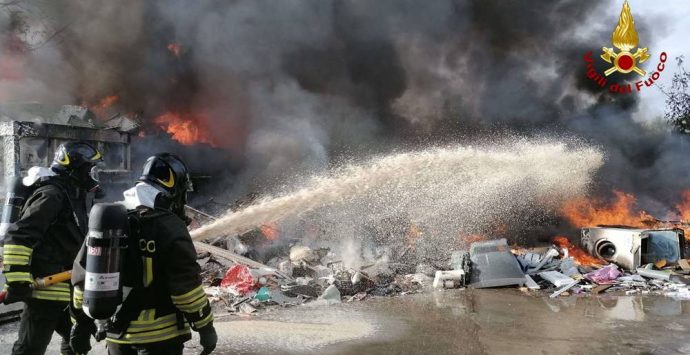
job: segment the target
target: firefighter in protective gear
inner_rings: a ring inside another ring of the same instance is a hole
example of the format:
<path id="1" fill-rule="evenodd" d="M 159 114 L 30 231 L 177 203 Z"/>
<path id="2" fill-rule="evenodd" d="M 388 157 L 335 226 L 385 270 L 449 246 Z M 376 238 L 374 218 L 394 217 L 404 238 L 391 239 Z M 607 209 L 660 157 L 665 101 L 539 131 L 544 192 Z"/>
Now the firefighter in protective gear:
<path id="1" fill-rule="evenodd" d="M 100 152 L 85 142 L 70 142 L 59 146 L 50 168 L 34 167 L 29 170 L 29 175 L 23 179 L 23 184 L 33 189 L 21 210 L 19 219 L 9 227 L 4 243 L 3 258 L 4 275 L 7 281 L 7 296 L 4 303 L 25 302 L 18 333 L 18 339 L 14 344 L 11 354 L 43 354 L 52 337 L 53 332 L 57 332 L 62 338 L 61 350 L 63 354 L 72 354 L 68 343 L 71 324 L 67 307 L 70 300 L 70 282 L 62 282 L 46 288 L 32 289 L 31 285 L 34 278 L 47 276 L 71 269 L 73 260 L 83 242 L 87 226 L 87 192 L 99 189 L 95 167 L 103 160 Z"/>
<path id="2" fill-rule="evenodd" d="M 200 268 L 196 261 L 196 252 L 185 222 L 184 208 L 187 192 L 192 189 L 188 171 L 184 163 L 175 155 L 165 153 L 152 156 L 146 162 L 141 176 L 136 186 L 124 192 L 124 204 L 128 211 L 128 248 L 124 254 L 121 275 L 125 296 L 120 308 L 107 323 L 105 330 L 109 354 L 182 354 L 184 342 L 191 340 L 191 329 L 199 332 L 204 355 L 210 353 L 215 347 L 217 339 L 210 305 L 201 285 Z M 75 351 L 84 352 L 90 350 L 89 335 L 93 328 L 92 321 L 81 311 L 83 299 L 83 284 L 79 279 L 77 270 L 83 270 L 85 258 L 83 247 L 74 263 L 73 276 L 75 290 L 72 305 L 75 321 L 72 344 Z"/>

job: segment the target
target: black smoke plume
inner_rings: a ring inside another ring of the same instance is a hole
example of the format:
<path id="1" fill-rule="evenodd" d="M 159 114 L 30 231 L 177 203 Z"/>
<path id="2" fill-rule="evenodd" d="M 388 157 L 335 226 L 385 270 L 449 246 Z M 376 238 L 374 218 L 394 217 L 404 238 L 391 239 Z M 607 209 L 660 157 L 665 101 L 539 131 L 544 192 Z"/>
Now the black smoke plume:
<path id="1" fill-rule="evenodd" d="M 346 1 L 332 0 L 283 1 L 275 0 L 123 1 L 33 1 L 0 2 L 0 68 L 0 100 L 38 101 L 52 104 L 95 103 L 111 94 L 119 96 L 115 110 L 140 115 L 147 124 L 147 136 L 135 143 L 135 152 L 145 155 L 155 149 L 176 151 L 186 157 L 195 171 L 214 177 L 217 199 L 228 202 L 249 192 L 267 192 L 284 184 L 298 171 L 318 172 L 341 157 L 355 157 L 396 148 L 470 140 L 506 131 L 527 135 L 575 135 L 605 148 L 608 162 L 600 173 L 597 193 L 608 194 L 614 187 L 637 194 L 644 206 L 662 214 L 678 197 L 678 192 L 688 187 L 687 143 L 664 127 L 654 127 L 632 120 L 638 104 L 635 95 L 612 95 L 586 78 L 583 55 L 591 50 L 596 60 L 602 46 L 610 46 L 610 35 L 618 18 L 619 8 L 600 1 L 553 0 L 529 1 L 443 0 L 424 2 L 409 0 Z M 189 116 L 217 148 L 183 146 L 169 139 L 154 119 L 169 111 Z M 653 43 L 653 34 L 644 23 L 644 15 L 633 11 L 642 42 Z M 608 84 L 630 79 L 614 75 Z M 597 60 L 599 73 L 606 68 Z"/>

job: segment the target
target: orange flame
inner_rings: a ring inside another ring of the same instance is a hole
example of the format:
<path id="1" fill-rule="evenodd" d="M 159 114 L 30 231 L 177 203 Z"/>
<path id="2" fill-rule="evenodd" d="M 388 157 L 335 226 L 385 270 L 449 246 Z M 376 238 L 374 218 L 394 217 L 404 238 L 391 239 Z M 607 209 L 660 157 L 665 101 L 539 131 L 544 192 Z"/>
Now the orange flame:
<path id="1" fill-rule="evenodd" d="M 119 96 L 115 95 L 110 95 L 101 99 L 98 104 L 97 107 L 102 108 L 108 108 L 110 107 L 119 101 Z"/>
<path id="2" fill-rule="evenodd" d="M 273 224 L 265 224 L 259 227 L 259 228 L 261 232 L 268 240 L 272 240 L 273 241 L 278 239 L 279 237 L 279 233 L 275 225 Z"/>
<path id="3" fill-rule="evenodd" d="M 568 251 L 568 255 L 573 258 L 578 265 L 588 266 L 603 265 L 608 264 L 603 260 L 592 256 L 582 249 L 574 245 L 569 241 L 567 237 L 563 236 L 557 236 L 553 238 L 553 244 L 560 248 L 566 249 Z"/>
<path id="4" fill-rule="evenodd" d="M 635 227 L 645 227 L 644 221 L 650 220 L 651 216 L 644 211 L 635 211 L 635 206 L 636 200 L 634 196 L 620 191 L 614 190 L 615 197 L 612 203 L 608 205 L 599 201 L 595 201 L 585 198 L 580 198 L 568 201 L 562 206 L 561 211 L 563 215 L 567 218 L 572 225 L 580 227 L 602 225 L 623 225 Z"/>
<path id="5" fill-rule="evenodd" d="M 675 206 L 678 213 L 678 216 L 680 219 L 679 223 L 675 223 L 673 227 L 682 228 L 684 231 L 684 235 L 687 242 L 690 242 L 690 188 L 682 193 L 682 201 Z"/>
<path id="6" fill-rule="evenodd" d="M 690 221 L 690 188 L 689 190 L 685 190 L 682 194 L 682 201 L 678 204 L 675 206 L 679 214 L 679 216 L 681 220 L 686 222 Z"/>
<path id="7" fill-rule="evenodd" d="M 459 234 L 458 239 L 462 242 L 466 243 L 468 245 L 473 243 L 487 240 L 487 237 L 483 235 L 477 234 L 472 234 L 468 235 L 464 234 Z"/>
<path id="8" fill-rule="evenodd" d="M 416 247 L 416 244 L 418 240 L 423 234 L 421 230 L 415 223 L 411 223 L 406 234 L 406 237 L 408 245 L 414 248 Z"/>
<path id="9" fill-rule="evenodd" d="M 567 201 L 561 208 L 562 215 L 575 227 L 581 227 L 601 225 L 622 225 L 639 228 L 680 228 L 684 230 L 686 240 L 690 243 L 690 188 L 681 193 L 682 201 L 675 206 L 677 214 L 670 218 L 680 218 L 680 220 L 662 221 L 655 218 L 644 210 L 637 209 L 635 205 L 636 201 L 635 196 L 614 189 L 614 200 L 608 205 L 600 201 L 594 201 L 584 198 Z"/>
<path id="10" fill-rule="evenodd" d="M 199 125 L 200 119 L 204 115 L 186 115 L 176 112 L 168 112 L 155 118 L 154 121 L 160 127 L 170 134 L 173 139 L 185 145 L 191 145 L 199 143 L 206 143 L 216 147 L 215 143 L 208 133 L 203 127 Z M 202 122 L 206 120 L 201 119 Z"/>
<path id="11" fill-rule="evenodd" d="M 174 42 L 167 45 L 167 48 L 174 56 L 179 57 L 182 49 L 182 46 L 178 43 Z"/>
<path id="12" fill-rule="evenodd" d="M 92 111 L 93 111 L 96 116 L 100 118 L 104 118 L 107 114 L 107 110 L 119 101 L 119 96 L 115 95 L 111 95 L 101 98 L 98 103 L 94 105 L 82 104 L 84 106 L 88 107 Z"/>
<path id="13" fill-rule="evenodd" d="M 0 80 L 5 80 L 10 81 L 15 80 L 19 80 L 23 78 L 23 64 L 18 56 L 8 55 L 0 55 Z"/>
<path id="14" fill-rule="evenodd" d="M 3 42 L 0 42 L 0 80 L 12 81 L 16 80 L 20 80 L 24 78 L 25 68 L 25 61 L 23 57 L 27 49 L 25 43 L 15 34 L 11 33 Z"/>

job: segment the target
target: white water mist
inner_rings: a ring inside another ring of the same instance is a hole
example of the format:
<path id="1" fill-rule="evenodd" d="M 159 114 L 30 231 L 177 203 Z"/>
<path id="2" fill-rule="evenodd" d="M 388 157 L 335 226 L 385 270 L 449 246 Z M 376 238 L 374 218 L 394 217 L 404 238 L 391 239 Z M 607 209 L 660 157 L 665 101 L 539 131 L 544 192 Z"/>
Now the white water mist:
<path id="1" fill-rule="evenodd" d="M 604 163 L 603 155 L 598 149 L 578 143 L 519 139 L 494 145 L 470 146 L 453 146 L 378 157 L 362 163 L 346 165 L 322 176 L 314 176 L 303 186 L 275 197 L 268 197 L 242 210 L 227 215 L 192 232 L 193 239 L 200 240 L 215 236 L 240 234 L 265 223 L 272 223 L 290 219 L 304 219 L 318 222 L 327 221 L 329 237 L 343 239 L 352 237 L 353 226 L 402 217 L 409 222 L 424 226 L 425 234 L 441 239 L 456 238 L 462 234 L 481 233 L 497 223 L 506 222 L 531 223 L 523 217 L 523 212 L 536 206 L 547 209 L 556 207 L 567 199 L 585 194 L 595 171 Z"/>

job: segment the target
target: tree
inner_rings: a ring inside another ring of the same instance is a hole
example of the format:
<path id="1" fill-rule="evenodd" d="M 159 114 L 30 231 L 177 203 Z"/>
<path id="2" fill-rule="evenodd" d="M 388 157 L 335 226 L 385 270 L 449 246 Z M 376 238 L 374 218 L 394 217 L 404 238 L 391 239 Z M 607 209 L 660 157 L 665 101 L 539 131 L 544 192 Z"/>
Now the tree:
<path id="1" fill-rule="evenodd" d="M 675 130 L 690 135 L 690 73 L 683 67 L 684 58 L 685 57 L 681 56 L 676 58 L 679 70 L 673 76 L 671 87 L 668 91 L 662 89 L 666 97 L 666 108 L 665 117 Z"/>

